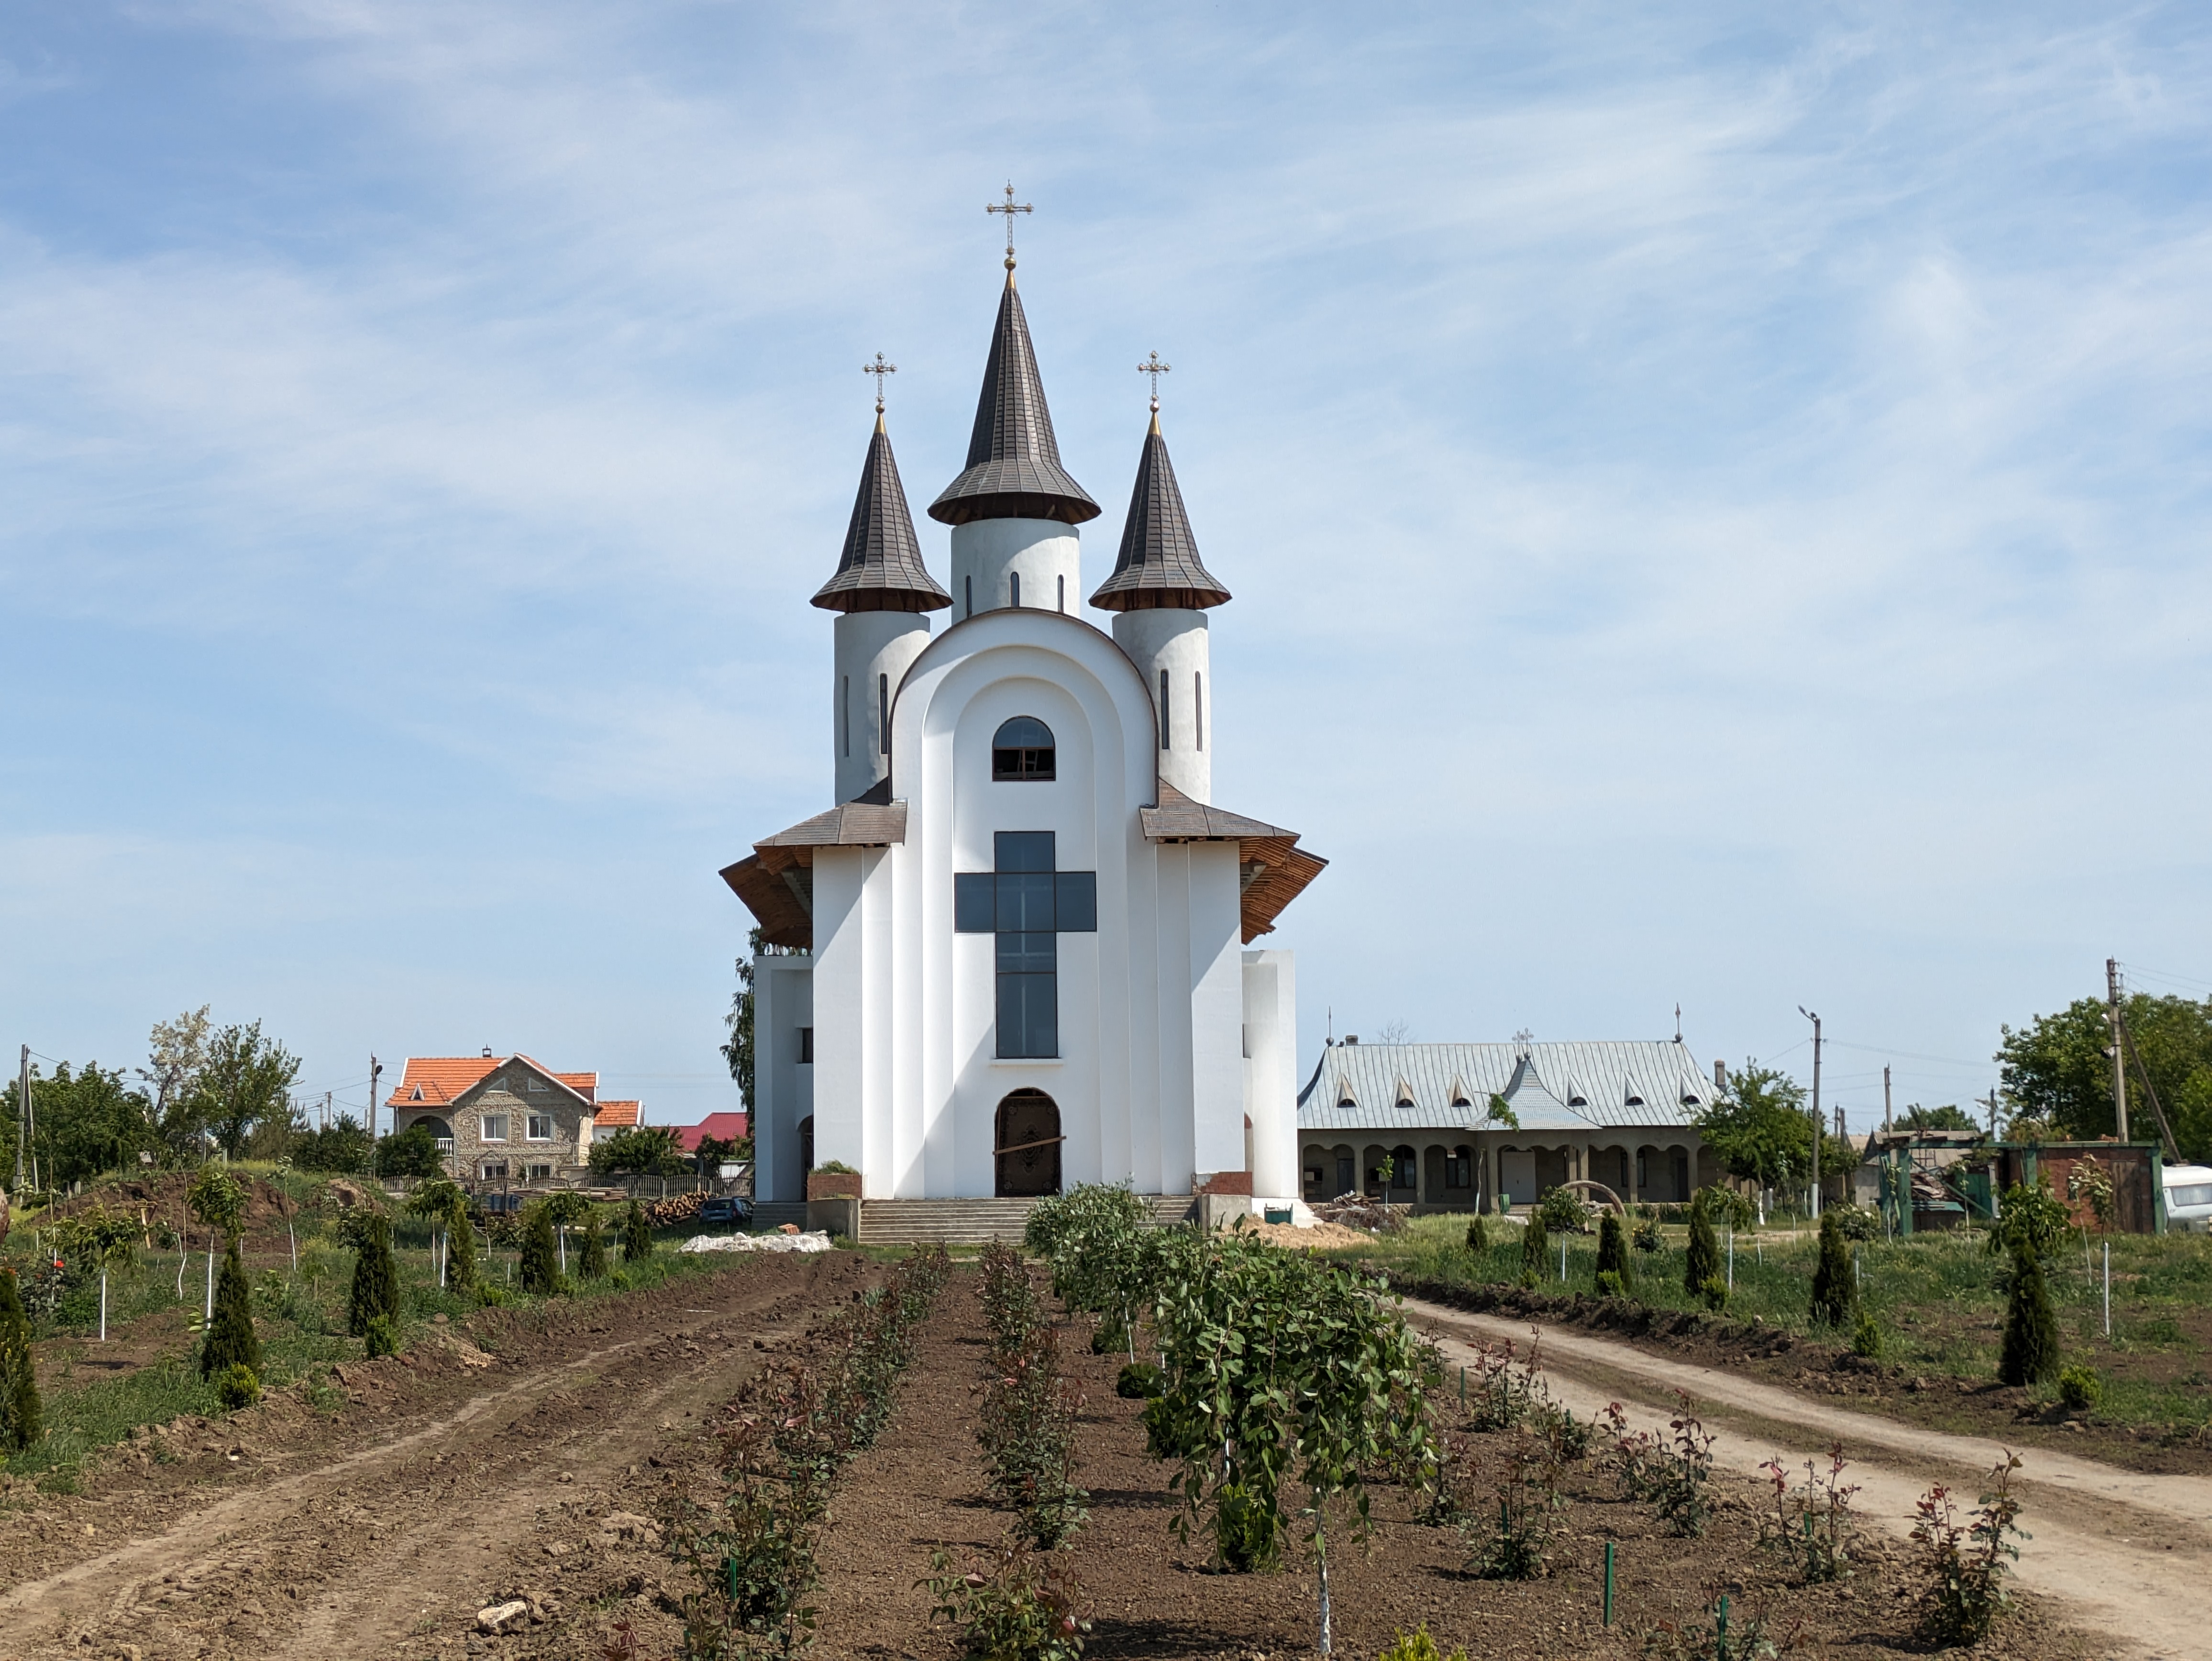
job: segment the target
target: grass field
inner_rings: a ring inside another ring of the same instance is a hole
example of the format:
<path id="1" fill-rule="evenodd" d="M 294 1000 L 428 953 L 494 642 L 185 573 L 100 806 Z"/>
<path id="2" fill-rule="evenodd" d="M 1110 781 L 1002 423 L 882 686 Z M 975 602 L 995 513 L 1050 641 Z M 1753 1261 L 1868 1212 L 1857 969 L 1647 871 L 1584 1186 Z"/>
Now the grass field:
<path id="1" fill-rule="evenodd" d="M 2045 1267 L 2069 1360 L 2095 1366 L 2106 1385 L 2100 1415 L 2116 1422 L 2193 1429 L 2212 1421 L 2212 1390 L 2208 1390 L 2208 1344 L 2212 1344 L 2212 1238 L 2195 1234 L 2111 1236 L 2112 1336 L 2104 1335 L 2102 1237 L 2078 1236 Z M 1884 1358 L 1912 1372 L 1987 1379 L 1995 1374 L 2005 1306 L 2004 1257 L 1990 1253 L 1983 1231 L 1963 1231 L 1854 1244 L 1863 1299 L 1884 1334 Z M 1474 1284 L 1514 1284 L 1522 1275 L 1520 1229 L 1490 1219 L 1491 1250 L 1479 1256 L 1464 1246 L 1467 1218 L 1438 1215 L 1413 1219 L 1403 1232 L 1335 1255 L 1366 1260 L 1403 1275 Z M 1810 1232 L 1736 1234 L 1729 1317 L 1810 1333 L 1808 1303 L 1818 1244 Z M 1686 1310 L 1702 1306 L 1682 1288 L 1686 1229 L 1668 1226 L 1662 1250 L 1633 1253 L 1632 1297 L 1656 1307 Z M 1559 1235 L 1553 1234 L 1541 1286 L 1547 1291 L 1595 1293 L 1595 1235 L 1567 1237 L 1563 1282 Z"/>

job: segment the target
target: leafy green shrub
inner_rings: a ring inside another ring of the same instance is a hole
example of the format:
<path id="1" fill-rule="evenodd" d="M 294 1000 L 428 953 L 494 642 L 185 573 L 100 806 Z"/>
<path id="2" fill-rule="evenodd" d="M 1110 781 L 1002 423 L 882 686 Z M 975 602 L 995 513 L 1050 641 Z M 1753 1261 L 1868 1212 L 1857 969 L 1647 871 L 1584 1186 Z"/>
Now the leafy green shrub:
<path id="1" fill-rule="evenodd" d="M 1455 1649 L 1448 1655 L 1439 1648 L 1424 1623 L 1413 1633 L 1398 1632 L 1390 1646 L 1380 1653 L 1376 1661 L 1468 1661 L 1468 1653 L 1464 1648 Z"/>
<path id="2" fill-rule="evenodd" d="M 2034 1187 L 2014 1183 L 2004 1191 L 1999 1208 L 1999 1222 L 1990 1231 L 1988 1249 L 1990 1252 L 2008 1251 L 2017 1255 L 2023 1247 L 2039 1256 L 2047 1256 L 2063 1244 L 2072 1226 L 2071 1213 L 2051 1190 L 2046 1172 L 2039 1171 Z"/>
<path id="3" fill-rule="evenodd" d="M 816 1165 L 813 1169 L 817 1172 L 824 1174 L 853 1175 L 861 1174 L 854 1168 L 844 1161 L 833 1159 Z"/>
<path id="4" fill-rule="evenodd" d="M 1840 1481 L 1847 1464 L 1840 1441 L 1831 1445 L 1828 1470 L 1823 1475 L 1811 1458 L 1804 1462 L 1804 1482 L 1793 1485 L 1776 1457 L 1762 1465 L 1773 1487 L 1771 1522 L 1762 1520 L 1762 1543 L 1798 1558 L 1807 1584 L 1838 1581 L 1849 1574 L 1849 1552 L 1856 1533 L 1856 1518 L 1850 1506 L 1860 1486 Z"/>
<path id="5" fill-rule="evenodd" d="M 1575 1190 L 1559 1186 L 1545 1194 L 1538 1210 L 1547 1229 L 1565 1232 L 1589 1232 L 1590 1205 Z"/>
<path id="6" fill-rule="evenodd" d="M 476 1299 L 483 1307 L 503 1307 L 510 1301 L 509 1295 L 504 1287 L 485 1282 L 476 1289 Z"/>
<path id="7" fill-rule="evenodd" d="M 1726 1281 L 1718 1273 L 1707 1277 L 1696 1290 L 1696 1293 L 1709 1311 L 1717 1313 L 1723 1312 L 1727 1307 L 1731 1295 Z"/>
<path id="8" fill-rule="evenodd" d="M 1663 1442 L 1647 1433 L 1629 1433 L 1620 1403 L 1610 1403 L 1603 1416 L 1614 1443 L 1607 1461 L 1627 1498 L 1654 1502 L 1659 1516 L 1670 1532 L 1686 1537 L 1702 1535 L 1711 1516 L 1711 1439 L 1694 1414 L 1691 1397 L 1677 1391 L 1677 1411 L 1670 1421 L 1671 1442 Z"/>
<path id="9" fill-rule="evenodd" d="M 1489 1249 L 1488 1232 L 1483 1217 L 1478 1213 L 1471 1218 L 1468 1225 L 1465 1236 L 1465 1245 L 1469 1253 L 1486 1254 Z M 1425 1628 L 1421 1635 L 1425 1636 Z"/>
<path id="10" fill-rule="evenodd" d="M 1083 1398 L 1060 1373 L 1056 1328 L 1049 1323 L 1039 1323 L 993 1357 L 983 1390 L 978 1437 L 989 1461 L 989 1491 L 994 1500 L 1017 1512 L 1024 1537 L 1042 1550 L 1057 1549 L 1086 1520 L 1088 1493 L 1074 1482 L 1077 1422 Z"/>
<path id="11" fill-rule="evenodd" d="M 1153 1400 L 1163 1392 L 1164 1382 L 1160 1368 L 1151 1363 L 1139 1362 L 1124 1366 L 1120 1371 L 1116 1382 L 1116 1396 L 1125 1399 Z"/>
<path id="12" fill-rule="evenodd" d="M 1862 1243 L 1875 1240 L 1880 1237 L 1881 1231 L 1879 1213 L 1849 1201 L 1831 1204 L 1823 1212 L 1823 1221 L 1832 1215 L 1835 1217 L 1838 1232 L 1846 1241 Z"/>
<path id="13" fill-rule="evenodd" d="M 1663 1249 L 1664 1242 L 1662 1232 L 1656 1219 L 1646 1218 L 1638 1222 L 1632 1234 L 1632 1243 L 1635 1250 L 1644 1252 L 1656 1252 Z"/>
<path id="14" fill-rule="evenodd" d="M 1823 1213 L 1819 1236 L 1819 1254 L 1811 1287 L 1810 1317 L 1814 1324 L 1842 1329 L 1847 1325 L 1857 1302 L 1853 1268 L 1837 1210 L 1832 1208 Z"/>
<path id="15" fill-rule="evenodd" d="M 2024 1244 L 2014 1251 L 2007 1314 L 1999 1365 L 1999 1381 L 2010 1386 L 2042 1383 L 2055 1375 L 2061 1363 L 2060 1345 L 2055 1314 L 2038 1253 Z"/>
<path id="16" fill-rule="evenodd" d="M 212 1379 L 219 1399 L 225 1410 L 234 1412 L 252 1405 L 259 1399 L 262 1387 L 257 1370 L 243 1362 L 234 1362 L 227 1366 Z"/>
<path id="17" fill-rule="evenodd" d="M 935 1598 L 930 1621 L 948 1620 L 960 1635 L 963 1655 L 971 1661 L 1077 1661 L 1091 1624 L 1079 1614 L 1083 1590 L 1065 1560 L 1054 1554 L 1036 1554 L 1024 1542 L 1009 1537 L 977 1568 L 957 1573 L 948 1553 L 940 1550 L 932 1555 L 933 1574 L 919 1582 Z"/>
<path id="18" fill-rule="evenodd" d="M 653 1239 L 641 1205 L 633 1198 L 626 1207 L 623 1215 L 622 1235 L 623 1261 L 627 1264 L 638 1262 L 649 1256 L 653 1250 Z"/>
<path id="19" fill-rule="evenodd" d="M 1541 1578 L 1548 1573 L 1547 1550 L 1556 1530 L 1555 1516 L 1565 1506 L 1558 1489 L 1559 1469 L 1549 1446 L 1540 1439 L 1524 1436 L 1510 1457 L 1496 1490 L 1497 1507 L 1494 1514 L 1486 1507 L 1462 1521 L 1462 1536 L 1468 1548 L 1468 1571 L 1480 1579 L 1523 1581 Z"/>
<path id="20" fill-rule="evenodd" d="M 362 1334 L 366 1354 L 370 1359 L 396 1355 L 400 1350 L 398 1324 L 395 1316 L 379 1314 L 369 1317 Z"/>
<path id="21" fill-rule="evenodd" d="M 367 1336 L 370 1322 L 382 1317 L 389 1327 L 395 1324 L 400 1311 L 397 1267 L 392 1253 L 390 1220 L 380 1212 L 356 1212 L 349 1215 L 345 1232 L 358 1252 L 349 1294 L 348 1331 L 352 1336 Z"/>
<path id="22" fill-rule="evenodd" d="M 2094 1368 L 2082 1365 L 2071 1365 L 2063 1368 L 2058 1374 L 2058 1388 L 2061 1401 L 2067 1409 L 2076 1413 L 2092 1411 L 2102 1399 L 2103 1382 Z"/>
<path id="23" fill-rule="evenodd" d="M 1869 1311 L 1863 1305 L 1858 1310 L 1850 1346 L 1852 1354 L 1864 1359 L 1879 1359 L 1884 1351 L 1884 1338 L 1881 1329 Z"/>
<path id="24" fill-rule="evenodd" d="M 198 1369 L 203 1378 L 214 1378 L 238 1366 L 257 1375 L 262 1360 L 259 1342 L 252 1321 L 251 1289 L 242 1264 L 238 1239 L 234 1236 L 228 1244 L 217 1281 L 214 1314 L 203 1344 Z"/>
<path id="25" fill-rule="evenodd" d="M 1735 1188 L 1718 1185 L 1710 1185 L 1698 1191 L 1692 1200 L 1693 1206 L 1701 1204 L 1709 1220 L 1717 1226 L 1724 1226 L 1737 1232 L 1746 1232 L 1755 1229 L 1758 1216 L 1757 1208 L 1752 1199 Z"/>
<path id="26" fill-rule="evenodd" d="M 13 1267 L 0 1268 L 0 1448 L 18 1452 L 28 1447 L 41 1434 L 43 1411 L 35 1378 L 31 1330 Z"/>
<path id="27" fill-rule="evenodd" d="M 2030 1537 L 2016 1525 L 2022 1507 L 2009 1488 L 2013 1474 L 2021 1466 L 2018 1456 L 2008 1454 L 1991 1471 L 1992 1488 L 1981 1494 L 1977 1508 L 1960 1523 L 1948 1488 L 1938 1483 L 1918 1500 L 1911 1538 L 1919 1547 L 1931 1584 L 1922 1610 L 1922 1634 L 1939 1646 L 1972 1645 L 1985 1637 L 2012 1602 L 2004 1581 L 2019 1556 L 2018 1541 Z"/>
<path id="28" fill-rule="evenodd" d="M 1608 1298 L 1623 1298 L 1627 1295 L 1621 1275 L 1616 1271 L 1601 1269 L 1596 1275 L 1596 1290 L 1600 1296 Z"/>
<path id="29" fill-rule="evenodd" d="M 566 1290 L 560 1270 L 558 1250 L 552 1217 L 547 1207 L 542 1203 L 532 1207 L 525 1222 L 518 1271 L 520 1290 L 527 1295 L 550 1296 Z"/>

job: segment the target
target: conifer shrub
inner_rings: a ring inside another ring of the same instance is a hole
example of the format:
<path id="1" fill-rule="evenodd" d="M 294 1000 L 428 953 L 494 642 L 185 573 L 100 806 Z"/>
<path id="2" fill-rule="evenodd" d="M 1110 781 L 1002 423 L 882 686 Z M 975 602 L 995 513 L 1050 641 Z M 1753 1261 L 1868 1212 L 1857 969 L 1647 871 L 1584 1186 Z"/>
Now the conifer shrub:
<path id="1" fill-rule="evenodd" d="M 232 1363 L 214 1377 L 214 1384 L 219 1401 L 226 1410 L 234 1412 L 253 1405 L 260 1397 L 262 1384 L 256 1369 L 243 1363 Z"/>
<path id="2" fill-rule="evenodd" d="M 35 1380 L 31 1330 L 13 1268 L 0 1268 L 0 1448 L 18 1452 L 38 1439 L 42 1431 L 42 1407 Z"/>
<path id="3" fill-rule="evenodd" d="M 2102 1398 L 2102 1379 L 2094 1368 L 2082 1365 L 2063 1366 L 2057 1376 L 2060 1400 L 2065 1407 L 2075 1413 L 2094 1410 Z"/>
<path id="4" fill-rule="evenodd" d="M 1486 1254 L 1489 1249 L 1489 1238 L 1486 1222 L 1478 1212 L 1468 1224 L 1465 1237 L 1466 1248 L 1471 1254 Z"/>
<path id="5" fill-rule="evenodd" d="M 2059 1372 L 2060 1346 L 2055 1314 L 2038 1253 L 2023 1241 L 2014 1246 L 2012 1260 L 2011 1284 L 1999 1366 L 1999 1381 L 2010 1386 L 2044 1383 Z"/>
<path id="6" fill-rule="evenodd" d="M 392 1252 L 390 1220 L 379 1212 L 349 1219 L 350 1233 L 357 1255 L 349 1296 L 348 1331 L 353 1336 L 367 1337 L 370 1322 L 380 1318 L 396 1329 L 399 1300 L 397 1266 Z"/>
<path id="7" fill-rule="evenodd" d="M 542 1204 L 532 1208 L 525 1221 L 518 1271 L 520 1289 L 527 1295 L 550 1296 L 564 1290 L 559 1267 L 558 1250 L 550 1212 Z"/>
<path id="8" fill-rule="evenodd" d="M 1884 1352 L 1885 1342 L 1881 1329 L 1870 1312 L 1862 1305 L 1858 1311 L 1850 1347 L 1853 1354 L 1863 1359 L 1879 1359 Z"/>
<path id="9" fill-rule="evenodd" d="M 1814 1323 L 1840 1329 L 1849 1327 L 1857 1301 L 1855 1281 L 1841 1217 L 1832 1207 L 1822 1214 L 1819 1239 L 1819 1254 L 1811 1288 L 1810 1317 Z"/>
<path id="10" fill-rule="evenodd" d="M 581 1277 L 589 1281 L 605 1278 L 608 1272 L 608 1254 L 600 1220 L 595 1211 L 587 1215 L 582 1230 L 579 1268 Z"/>
<path id="11" fill-rule="evenodd" d="M 652 1232 L 641 1204 L 633 1198 L 627 1206 L 623 1220 L 622 1242 L 624 1263 L 629 1264 L 640 1262 L 651 1255 L 654 1247 Z"/>
<path id="12" fill-rule="evenodd" d="M 400 1352 L 397 1319 L 390 1315 L 380 1314 L 368 1318 L 362 1334 L 365 1354 L 371 1359 L 395 1355 Z"/>
<path id="13" fill-rule="evenodd" d="M 234 1236 L 229 1240 L 217 1280 L 214 1316 L 202 1346 L 200 1373 L 204 1379 L 227 1373 L 233 1366 L 243 1366 L 258 1376 L 261 1364 L 261 1351 L 251 1313 L 251 1287 L 244 1271 L 238 1238 Z"/>
<path id="14" fill-rule="evenodd" d="M 1601 1219 L 1596 1263 L 1601 1290 L 1605 1284 L 1603 1277 L 1609 1273 L 1616 1278 L 1613 1295 L 1625 1295 L 1631 1273 L 1626 1232 L 1620 1214 L 1608 1209 Z"/>
<path id="15" fill-rule="evenodd" d="M 1684 1288 L 1693 1297 L 1708 1299 L 1707 1283 L 1719 1278 L 1725 1291 L 1722 1257 L 1716 1233 L 1707 1209 L 1705 1191 L 1701 1190 L 1691 1203 L 1689 1213 L 1689 1232 L 1684 1275 Z"/>
<path id="16" fill-rule="evenodd" d="M 1544 1217 L 1540 1210 L 1531 1210 L 1522 1241 L 1522 1262 L 1525 1285 L 1531 1275 L 1540 1281 L 1545 1275 L 1548 1253 L 1548 1234 Z"/>
<path id="17" fill-rule="evenodd" d="M 476 1289 L 479 1276 L 474 1225 L 465 1206 L 457 1209 L 448 1221 L 447 1276 L 450 1288 L 466 1293 Z"/>

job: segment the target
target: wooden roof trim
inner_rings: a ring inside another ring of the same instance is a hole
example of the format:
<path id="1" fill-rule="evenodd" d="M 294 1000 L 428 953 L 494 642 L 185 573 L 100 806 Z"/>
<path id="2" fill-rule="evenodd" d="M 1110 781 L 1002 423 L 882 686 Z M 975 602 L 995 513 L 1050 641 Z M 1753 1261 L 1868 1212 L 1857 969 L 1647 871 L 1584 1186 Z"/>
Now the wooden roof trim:
<path id="1" fill-rule="evenodd" d="M 1242 850 L 1245 867 L 1260 867 L 1243 885 L 1240 903 L 1243 940 L 1247 944 L 1273 929 L 1281 913 L 1326 868 L 1328 860 L 1295 847 L 1295 837 L 1285 832 L 1279 837 L 1244 840 Z"/>
<path id="2" fill-rule="evenodd" d="M 760 855 L 752 855 L 722 869 L 720 875 L 754 916 L 766 944 L 805 951 L 811 950 L 811 911 L 787 876 L 795 873 L 795 860 L 772 871 Z"/>
<path id="3" fill-rule="evenodd" d="M 1139 808 L 1140 825 L 1148 840 L 1158 842 L 1200 840 L 1247 840 L 1255 838 L 1286 838 L 1294 842 L 1297 833 L 1196 801 L 1163 779 L 1157 785 L 1158 806 Z"/>

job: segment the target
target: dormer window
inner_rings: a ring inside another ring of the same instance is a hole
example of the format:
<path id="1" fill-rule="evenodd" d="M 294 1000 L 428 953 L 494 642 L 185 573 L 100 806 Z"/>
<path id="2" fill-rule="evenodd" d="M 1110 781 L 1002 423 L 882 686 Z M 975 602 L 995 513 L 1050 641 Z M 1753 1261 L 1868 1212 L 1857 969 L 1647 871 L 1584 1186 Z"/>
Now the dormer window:
<path id="1" fill-rule="evenodd" d="M 1568 1099 L 1568 1104 L 1571 1107 L 1581 1107 L 1588 1105 L 1587 1098 L 1579 1093 L 1571 1094 Z"/>
<path id="2" fill-rule="evenodd" d="M 992 750 L 992 778 L 998 782 L 1052 781 L 1055 776 L 1055 748 L 1053 733 L 1041 720 L 1024 716 L 1006 721 L 994 736 Z"/>
<path id="3" fill-rule="evenodd" d="M 534 1076 L 526 1078 L 526 1088 L 527 1092 L 532 1093 L 543 1093 L 546 1087 L 544 1080 Z"/>
<path id="4" fill-rule="evenodd" d="M 1645 1104 L 1643 1098 L 1639 1095 L 1632 1093 L 1627 1097 L 1626 1105 L 1633 1107 L 1640 1107 Z"/>
<path id="5" fill-rule="evenodd" d="M 1354 1109 L 1358 1104 L 1348 1095 L 1340 1098 L 1336 1106 L 1341 1110 L 1349 1110 Z"/>
<path id="6" fill-rule="evenodd" d="M 1701 1105 L 1700 1098 L 1693 1093 L 1685 1093 L 1681 1098 L 1681 1105 L 1694 1108 Z"/>

